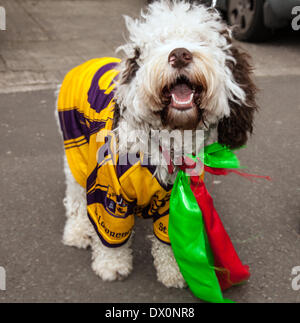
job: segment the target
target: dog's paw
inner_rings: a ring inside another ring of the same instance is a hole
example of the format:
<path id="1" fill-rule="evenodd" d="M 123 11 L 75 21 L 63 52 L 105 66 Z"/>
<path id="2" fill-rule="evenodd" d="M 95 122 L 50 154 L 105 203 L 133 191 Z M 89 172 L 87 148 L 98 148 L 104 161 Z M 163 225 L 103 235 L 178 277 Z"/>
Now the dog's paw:
<path id="1" fill-rule="evenodd" d="M 187 286 L 185 281 L 180 271 L 176 261 L 174 257 L 173 252 L 170 246 L 164 244 L 159 241 L 154 237 L 151 238 L 152 244 L 152 253 L 154 260 L 154 265 L 156 269 L 157 273 L 157 280 L 162 283 L 168 288 L 172 287 L 177 288 L 184 288 Z"/>
<path id="2" fill-rule="evenodd" d="M 101 261 L 98 261 L 98 259 L 95 259 L 92 263 L 92 268 L 97 275 L 104 281 L 110 281 L 123 280 L 128 277 L 132 270 L 132 264 L 130 263 L 116 263 L 118 264 L 109 263 Z"/>
<path id="3" fill-rule="evenodd" d="M 188 287 L 184 279 L 177 266 L 177 268 L 174 266 L 168 266 L 161 268 L 157 268 L 157 280 L 167 287 L 168 288 L 172 288 L 170 287 L 177 288 L 184 288 Z"/>
<path id="4" fill-rule="evenodd" d="M 101 242 L 97 240 L 92 246 L 93 251 L 92 256 L 92 268 L 94 271 L 102 280 L 107 281 L 123 280 L 131 273 L 133 266 L 132 251 L 130 247 L 130 242 L 125 245 L 117 248 L 109 248 L 104 246 Z"/>
<path id="5" fill-rule="evenodd" d="M 67 220 L 67 221 L 65 225 L 63 237 L 62 241 L 64 245 L 85 249 L 91 245 L 91 236 L 89 232 L 89 228 L 87 228 L 86 222 L 82 221 L 77 217 L 72 217 Z"/>

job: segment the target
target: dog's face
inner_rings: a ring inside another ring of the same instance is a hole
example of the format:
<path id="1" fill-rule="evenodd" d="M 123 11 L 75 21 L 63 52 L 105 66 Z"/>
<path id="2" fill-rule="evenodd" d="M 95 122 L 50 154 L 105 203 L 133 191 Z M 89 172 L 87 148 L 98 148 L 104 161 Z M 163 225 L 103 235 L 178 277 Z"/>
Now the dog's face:
<path id="1" fill-rule="evenodd" d="M 223 24 L 219 15 L 216 11 L 202 6 L 193 5 L 180 1 L 158 1 L 149 6 L 147 13 L 143 14 L 141 20 L 136 20 L 126 17 L 126 22 L 129 33 L 129 42 L 120 48 L 125 51 L 128 58 L 121 65 L 120 81 L 117 88 L 116 97 L 122 112 L 125 108 L 136 122 L 147 124 L 152 128 L 181 129 L 206 129 L 213 124 L 218 124 L 219 142 L 232 147 L 242 146 L 247 141 L 247 133 L 252 131 L 253 112 L 256 108 L 255 99 L 255 87 L 250 78 L 251 68 L 247 61 L 247 56 L 242 54 L 231 45 L 230 30 Z"/>

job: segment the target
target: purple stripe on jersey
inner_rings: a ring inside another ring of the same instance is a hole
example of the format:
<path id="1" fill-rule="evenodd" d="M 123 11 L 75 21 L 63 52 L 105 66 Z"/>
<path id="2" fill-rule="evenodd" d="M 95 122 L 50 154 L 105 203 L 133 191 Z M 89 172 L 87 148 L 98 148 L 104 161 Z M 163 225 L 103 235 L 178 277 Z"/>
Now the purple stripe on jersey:
<path id="1" fill-rule="evenodd" d="M 65 147 L 65 150 L 72 149 L 76 147 L 77 148 L 87 144 L 89 143 L 87 141 L 86 138 L 84 142 L 77 143 L 79 144 L 73 144 L 75 145 Z"/>
<path id="2" fill-rule="evenodd" d="M 142 161 L 139 153 L 135 154 L 136 153 L 126 153 L 128 154 L 123 154 L 119 156 L 119 158 L 117 162 L 116 169 L 118 178 L 119 178 L 125 173 L 134 165 L 138 162 L 140 161 L 142 167 L 146 167 L 151 173 L 153 175 L 156 169 L 156 166 L 148 165 L 148 159 L 145 155 Z"/>
<path id="3" fill-rule="evenodd" d="M 114 95 L 114 94 L 113 90 L 110 94 L 105 94 L 105 90 L 100 90 L 99 85 L 99 79 L 107 72 L 111 70 L 116 66 L 119 64 L 117 63 L 110 63 L 100 68 L 96 73 L 93 78 L 90 88 L 88 92 L 88 101 L 90 104 L 91 108 L 95 110 L 98 113 L 107 107 L 109 103 L 112 99 Z"/>
<path id="4" fill-rule="evenodd" d="M 118 160 L 117 163 L 116 167 L 117 177 L 119 178 L 124 174 L 139 160 L 140 160 L 140 157 L 135 154 L 128 154 L 124 155 L 121 155 Z M 144 159 L 142 163 L 141 161 L 141 167 L 143 167 L 147 168 L 149 172 L 150 172 L 153 176 L 156 170 L 156 166 L 147 164 L 149 160 L 146 156 Z M 173 185 L 169 184 L 165 184 L 159 180 L 157 176 L 155 174 L 154 178 L 155 177 L 160 185 L 164 190 L 169 191 L 172 189 Z"/>
<path id="5" fill-rule="evenodd" d="M 90 125 L 90 129 L 89 133 L 91 137 L 92 134 L 98 133 L 97 132 L 102 129 L 106 126 L 106 122 L 109 120 L 113 121 L 113 119 L 108 117 L 106 120 L 98 121 L 92 121 L 88 120 Z"/>
<path id="6" fill-rule="evenodd" d="M 97 176 L 98 170 L 98 164 L 95 169 L 92 171 L 87 179 L 87 191 L 89 191 L 91 187 L 95 184 Z"/>
<path id="7" fill-rule="evenodd" d="M 135 154 L 124 154 L 119 156 L 116 167 L 116 171 L 118 179 L 130 169 L 139 159 Z M 130 163 L 131 160 L 132 162 L 133 160 L 134 164 Z M 131 157 L 128 156 L 130 155 Z"/>
<path id="8" fill-rule="evenodd" d="M 161 214 L 158 213 L 158 212 L 152 216 L 153 218 L 153 222 L 155 222 L 159 219 L 169 214 L 169 208 L 168 210 Z"/>
<path id="9" fill-rule="evenodd" d="M 66 111 L 59 111 L 59 116 L 60 124 L 62 129 L 63 135 L 64 140 L 76 139 L 77 138 L 84 135 L 87 138 L 89 138 L 88 133 L 88 129 L 85 122 L 84 116 L 80 113 L 74 107 L 74 109 Z"/>
<path id="10" fill-rule="evenodd" d="M 87 205 L 90 205 L 96 203 L 100 203 L 104 205 L 105 200 L 107 193 L 108 192 L 103 191 L 100 189 L 96 189 L 87 194 Z"/>
<path id="11" fill-rule="evenodd" d="M 63 134 L 64 141 L 65 140 L 75 139 L 84 135 L 87 140 L 89 140 L 90 134 L 96 132 L 105 127 L 106 122 L 105 120 L 101 121 L 93 121 L 87 120 L 89 123 L 89 127 L 87 126 L 86 119 L 83 114 L 79 112 L 75 107 L 74 109 L 66 111 L 59 111 L 59 118 Z"/>

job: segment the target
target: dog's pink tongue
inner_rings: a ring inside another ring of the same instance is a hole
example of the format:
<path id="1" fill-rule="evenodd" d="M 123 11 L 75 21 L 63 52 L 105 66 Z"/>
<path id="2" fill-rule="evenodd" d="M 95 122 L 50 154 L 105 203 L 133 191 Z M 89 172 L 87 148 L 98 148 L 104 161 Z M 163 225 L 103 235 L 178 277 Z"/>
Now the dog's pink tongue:
<path id="1" fill-rule="evenodd" d="M 186 84 L 178 84 L 171 90 L 172 102 L 171 101 L 172 106 L 176 107 L 177 108 L 187 108 L 192 106 L 193 100 L 193 92 L 191 88 Z"/>

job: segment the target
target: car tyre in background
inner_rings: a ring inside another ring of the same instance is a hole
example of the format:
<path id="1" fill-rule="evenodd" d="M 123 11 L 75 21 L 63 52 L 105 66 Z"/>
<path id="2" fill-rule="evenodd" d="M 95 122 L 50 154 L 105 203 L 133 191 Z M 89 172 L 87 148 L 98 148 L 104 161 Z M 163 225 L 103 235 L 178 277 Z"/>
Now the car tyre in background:
<path id="1" fill-rule="evenodd" d="M 269 31 L 264 25 L 264 15 L 263 10 L 264 4 L 264 0 L 227 0 L 227 20 L 230 25 L 235 26 L 234 30 L 233 35 L 236 39 L 243 41 L 262 41 L 266 39 L 269 35 Z"/>

